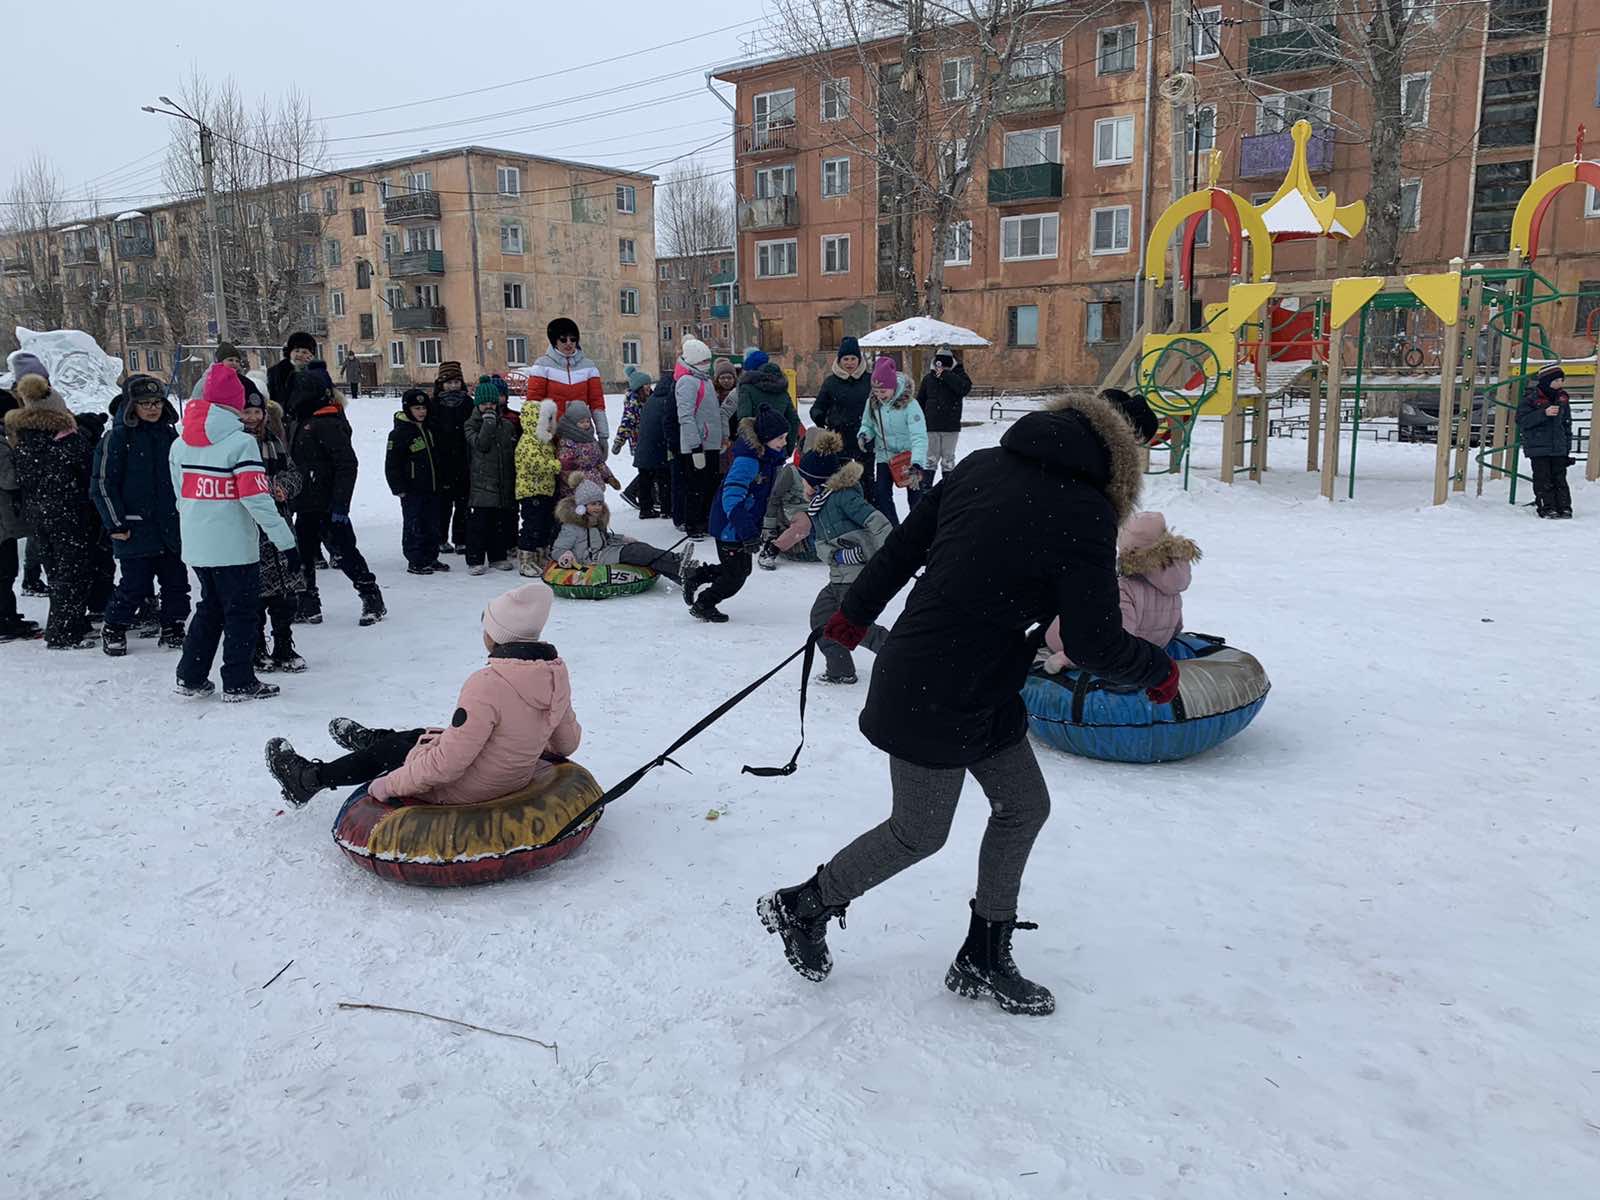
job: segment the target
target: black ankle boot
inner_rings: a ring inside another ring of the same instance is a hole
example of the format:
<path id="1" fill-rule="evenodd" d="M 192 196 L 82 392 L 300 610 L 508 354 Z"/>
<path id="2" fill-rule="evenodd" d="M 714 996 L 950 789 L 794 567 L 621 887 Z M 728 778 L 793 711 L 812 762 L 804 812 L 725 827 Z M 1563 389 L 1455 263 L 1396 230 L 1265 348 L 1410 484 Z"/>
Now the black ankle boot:
<path id="1" fill-rule="evenodd" d="M 328 732 L 333 741 L 347 751 L 358 752 L 366 750 L 382 739 L 382 734 L 366 727 L 351 718 L 337 717 L 329 721 Z"/>
<path id="2" fill-rule="evenodd" d="M 302 807 L 325 786 L 320 780 L 318 768 L 320 764 L 300 756 L 286 739 L 274 738 L 267 743 L 265 753 L 266 761 L 270 772 L 279 783 L 284 799 L 295 808 Z"/>
<path id="3" fill-rule="evenodd" d="M 991 922 L 981 917 L 973 908 L 967 938 L 947 973 L 945 983 L 949 990 L 970 998 L 992 998 L 1007 1014 L 1048 1015 L 1055 1011 L 1054 997 L 1048 989 L 1021 976 L 1012 957 L 1011 940 L 1014 929 L 1037 929 L 1034 923 L 1014 921 Z"/>
<path id="4" fill-rule="evenodd" d="M 832 960 L 826 941 L 828 920 L 838 917 L 841 928 L 845 927 L 846 906 L 830 906 L 823 901 L 818 884 L 818 875 L 814 876 L 804 884 L 779 890 L 757 901 L 757 913 L 764 927 L 782 938 L 787 960 L 796 972 L 808 980 L 821 981 L 831 972 Z"/>

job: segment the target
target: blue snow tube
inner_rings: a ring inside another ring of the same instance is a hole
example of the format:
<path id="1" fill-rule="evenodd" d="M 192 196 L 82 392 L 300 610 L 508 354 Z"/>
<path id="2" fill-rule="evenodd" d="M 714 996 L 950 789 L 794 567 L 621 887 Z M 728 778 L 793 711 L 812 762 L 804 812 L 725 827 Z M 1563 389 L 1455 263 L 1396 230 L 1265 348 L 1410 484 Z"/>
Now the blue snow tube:
<path id="1" fill-rule="evenodd" d="M 1261 664 L 1251 655 L 1208 635 L 1181 632 L 1165 649 L 1180 667 L 1180 692 L 1170 705 L 1155 705 L 1142 690 L 1120 691 L 1089 673 L 1071 668 L 1052 676 L 1036 666 L 1022 688 L 1032 732 L 1051 746 L 1078 755 L 1106 761 L 1151 763 L 1181 760 L 1213 748 L 1245 729 L 1263 705 L 1271 685 Z"/>

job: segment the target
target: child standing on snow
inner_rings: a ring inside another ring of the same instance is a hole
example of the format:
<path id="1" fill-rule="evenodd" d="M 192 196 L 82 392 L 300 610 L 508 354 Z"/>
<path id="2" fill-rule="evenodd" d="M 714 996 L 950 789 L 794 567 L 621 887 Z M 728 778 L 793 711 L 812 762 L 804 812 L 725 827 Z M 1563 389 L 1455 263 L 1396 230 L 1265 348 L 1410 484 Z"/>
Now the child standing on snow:
<path id="1" fill-rule="evenodd" d="M 259 572 L 261 605 L 254 663 L 257 674 L 269 672 L 300 673 L 306 669 L 306 661 L 298 654 L 292 636 L 292 626 L 298 610 L 299 595 L 306 583 L 299 564 L 284 556 L 263 531 L 259 535 Z M 292 505 L 302 490 L 303 477 L 288 455 L 282 409 L 258 390 L 247 390 L 241 422 L 246 432 L 256 439 L 270 495 L 287 523 Z M 269 655 L 267 637 L 269 624 L 272 632 L 272 647 Z"/>
<path id="2" fill-rule="evenodd" d="M 1569 394 L 1559 386 L 1565 380 L 1564 369 L 1557 363 L 1539 370 L 1534 386 L 1521 399 L 1516 415 L 1523 453 L 1529 460 L 1532 472 L 1537 516 L 1549 519 L 1570 519 L 1573 515 L 1570 489 L 1566 477 L 1567 468 L 1571 465 L 1572 418 Z"/>
<path id="3" fill-rule="evenodd" d="M 632 454 L 637 453 L 643 407 L 654 385 L 654 378 L 631 365 L 624 370 L 628 389 L 624 399 L 623 415 L 611 446 L 611 457 L 619 456 L 625 445 Z M 622 492 L 624 500 L 635 508 L 640 508 L 640 490 L 643 480 L 637 476 Z"/>
<path id="4" fill-rule="evenodd" d="M 1143 512 L 1128 519 L 1119 536 L 1118 553 L 1119 588 L 1123 628 L 1126 632 L 1165 649 L 1183 628 L 1182 594 L 1192 582 L 1192 564 L 1201 560 L 1201 551 L 1193 541 L 1169 530 L 1161 512 Z M 1052 674 L 1074 665 L 1063 652 L 1058 619 L 1048 627 L 1045 643 L 1052 652 L 1043 665 Z"/>
<path id="5" fill-rule="evenodd" d="M 547 399 L 537 403 L 535 425 L 524 425 L 515 453 L 516 493 L 520 514 L 520 531 L 518 537 L 520 575 L 527 577 L 539 577 L 548 562 L 560 468 L 556 445 L 557 409 L 555 401 Z"/>
<path id="6" fill-rule="evenodd" d="M 559 495 L 571 495 L 571 485 L 568 481 L 575 471 L 602 486 L 622 487 L 605 462 L 605 448 L 596 435 L 594 419 L 588 404 L 582 401 L 572 401 L 557 420 L 558 454 L 562 477 Z"/>
<path id="7" fill-rule="evenodd" d="M 822 626 L 841 606 L 844 596 L 869 559 L 880 549 L 894 529 L 885 516 L 867 501 L 859 488 L 864 469 L 859 462 L 841 457 L 842 439 L 832 431 L 823 431 L 803 458 L 798 469 L 808 501 L 807 509 L 819 556 L 829 564 L 829 580 L 815 599 L 809 618 L 812 629 Z M 852 686 L 858 679 L 850 649 L 826 637 L 818 643 L 828 667 L 820 682 Z M 889 631 L 874 623 L 859 643 L 875 653 Z"/>
<path id="8" fill-rule="evenodd" d="M 872 373 L 872 387 L 859 435 L 861 448 L 874 450 L 876 476 L 872 491 L 873 502 L 894 527 L 899 524 L 895 501 L 896 486 L 908 488 L 911 496 L 909 504 L 914 507 L 926 468 L 928 443 L 925 418 L 921 406 L 914 402 L 908 377 L 900 373 L 891 359 L 883 356 L 875 362 Z M 909 459 L 909 463 L 896 472 L 896 458 Z"/>
<path id="9" fill-rule="evenodd" d="M 560 526 L 550 552 L 554 561 L 562 567 L 616 563 L 647 567 L 679 584 L 695 569 L 693 543 L 684 538 L 682 553 L 660 550 L 644 542 L 609 531 L 610 515 L 602 486 L 576 473 L 572 479 L 573 494 L 556 504 L 556 516 Z"/>
<path id="10" fill-rule="evenodd" d="M 517 540 L 516 451 L 521 431 L 517 415 L 511 412 L 494 381 L 487 375 L 481 376 L 474 392 L 474 410 L 465 427 L 469 456 L 470 483 L 467 561 L 470 575 L 483 575 L 490 566 L 507 571 L 515 569 L 507 556 Z"/>
<path id="11" fill-rule="evenodd" d="M 402 511 L 402 546 L 408 574 L 427 575 L 451 569 L 438 559 L 441 546 L 439 491 L 441 463 L 435 441 L 429 394 L 424 389 L 412 387 L 403 394 L 401 410 L 394 415 L 394 427 L 388 435 L 385 464 L 386 479 L 391 492 L 400 499 Z"/>

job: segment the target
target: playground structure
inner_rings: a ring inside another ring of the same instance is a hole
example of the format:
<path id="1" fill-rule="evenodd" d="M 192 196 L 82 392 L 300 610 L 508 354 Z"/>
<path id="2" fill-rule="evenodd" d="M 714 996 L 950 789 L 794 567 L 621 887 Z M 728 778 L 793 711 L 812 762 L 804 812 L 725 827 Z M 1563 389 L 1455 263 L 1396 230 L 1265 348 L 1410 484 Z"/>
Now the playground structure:
<path id="1" fill-rule="evenodd" d="M 1108 379 L 1123 379 L 1131 368 L 1152 407 L 1164 418 L 1170 459 L 1161 472 L 1182 472 L 1187 487 L 1192 436 L 1200 417 L 1221 418 L 1223 438 L 1220 479 L 1230 485 L 1241 468 L 1258 483 L 1267 469 L 1272 400 L 1304 395 L 1307 471 L 1320 473 L 1321 495 L 1335 500 L 1343 464 L 1353 499 L 1358 434 L 1372 395 L 1438 393 L 1432 503 L 1439 505 L 1467 487 L 1471 447 L 1477 445 L 1477 492 L 1489 479 L 1509 478 L 1509 502 L 1516 503 L 1520 438 L 1513 416 L 1522 393 L 1541 366 L 1559 359 L 1538 316 L 1541 307 L 1573 298 L 1531 267 L 1554 196 L 1570 186 L 1600 186 L 1600 162 L 1583 159 L 1581 126 L 1574 159 L 1541 172 L 1522 197 L 1514 216 L 1506 265 L 1468 267 L 1458 257 L 1444 273 L 1326 278 L 1327 246 L 1352 239 L 1366 227 L 1365 204 L 1317 193 L 1306 157 L 1313 130 L 1304 120 L 1293 128 L 1294 157 L 1279 191 L 1259 207 L 1217 184 L 1221 155 L 1213 151 L 1208 185 L 1173 203 L 1156 222 L 1148 243 L 1143 335 L 1133 341 Z M 1229 283 L 1226 301 L 1204 305 L 1198 328 L 1186 328 L 1197 232 L 1208 213 L 1228 231 Z M 1274 246 L 1315 238 L 1317 279 L 1283 282 L 1273 279 Z M 1166 332 L 1156 332 L 1157 296 L 1166 279 L 1167 246 L 1178 236 L 1176 320 Z M 1586 334 L 1597 338 L 1595 358 L 1563 362 L 1571 385 L 1587 375 L 1592 391 L 1600 339 L 1593 322 Z M 1600 479 L 1600 455 L 1579 447 L 1588 480 Z M 1351 432 L 1348 462 L 1340 463 L 1346 424 Z M 1412 327 L 1436 321 L 1437 334 L 1420 335 Z"/>

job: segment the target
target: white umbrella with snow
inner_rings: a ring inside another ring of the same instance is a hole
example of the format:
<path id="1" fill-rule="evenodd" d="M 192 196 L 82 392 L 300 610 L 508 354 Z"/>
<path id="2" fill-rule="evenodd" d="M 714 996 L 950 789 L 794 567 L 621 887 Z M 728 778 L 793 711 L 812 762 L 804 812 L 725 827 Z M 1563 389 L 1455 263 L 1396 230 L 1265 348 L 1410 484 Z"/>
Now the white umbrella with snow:
<path id="1" fill-rule="evenodd" d="M 972 330 L 925 316 L 919 316 L 906 319 L 881 328 L 859 338 L 860 345 L 865 348 L 884 349 L 914 349 L 944 345 L 968 347 L 988 347 L 990 342 Z"/>

